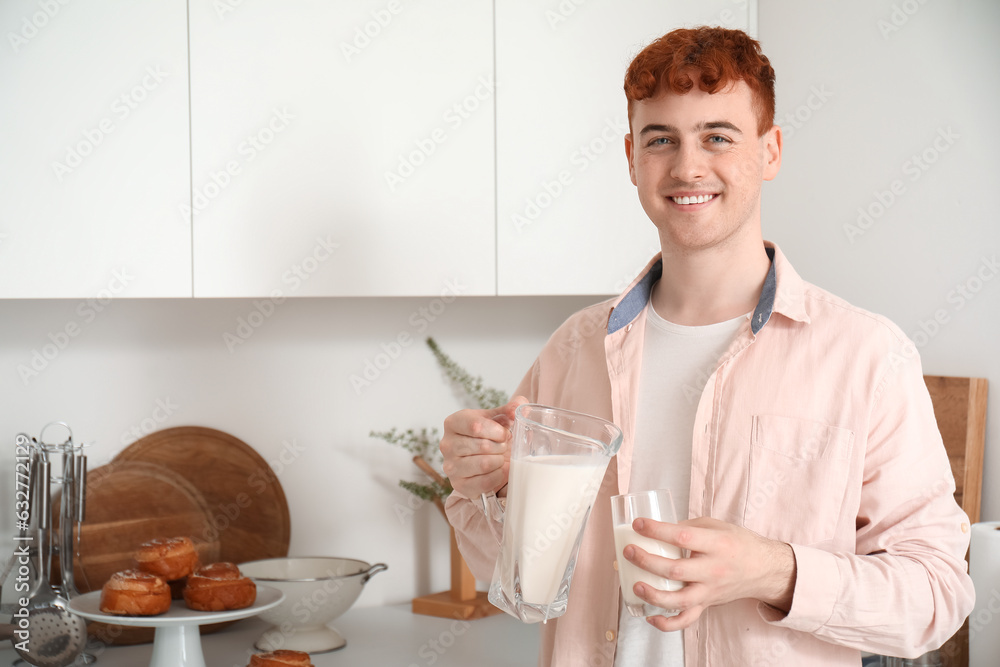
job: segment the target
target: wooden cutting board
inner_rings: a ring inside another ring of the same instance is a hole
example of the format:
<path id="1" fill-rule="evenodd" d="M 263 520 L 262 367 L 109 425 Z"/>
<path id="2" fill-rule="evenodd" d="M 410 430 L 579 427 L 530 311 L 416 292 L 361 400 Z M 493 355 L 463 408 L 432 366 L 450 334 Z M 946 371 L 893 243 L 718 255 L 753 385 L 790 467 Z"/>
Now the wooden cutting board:
<path id="1" fill-rule="evenodd" d="M 164 467 L 139 461 L 114 462 L 87 472 L 87 517 L 78 534 L 78 555 L 74 563 L 76 586 L 83 593 L 100 589 L 113 573 L 134 567 L 133 553 L 140 544 L 158 537 L 191 536 L 202 563 L 217 562 L 221 550 L 218 536 L 204 536 L 204 527 L 210 519 L 210 507 L 200 492 L 180 475 Z M 128 645 L 153 641 L 153 630 L 90 622 L 88 626 L 89 633 L 108 644 Z M 53 522 L 58 525 L 58 512 Z M 59 507 L 57 498 L 53 507 Z"/>
<path id="2" fill-rule="evenodd" d="M 238 563 L 287 555 L 290 541 L 290 516 L 283 489 L 267 462 L 246 443 L 221 431 L 200 427 L 177 427 L 153 433 L 125 448 L 107 465 L 87 472 L 86 517 L 80 536 L 81 554 L 74 569 L 78 588 L 83 592 L 100 589 L 112 573 L 133 566 L 132 553 L 141 543 L 157 537 L 189 536 L 196 544 L 202 563 L 225 561 Z M 153 630 L 95 623 L 88 625 L 91 634 L 108 644 L 126 645 L 153 641 Z M 202 626 L 202 632 L 211 632 L 228 624 Z"/>
<path id="3" fill-rule="evenodd" d="M 206 501 L 209 517 L 207 524 L 191 539 L 210 540 L 217 537 L 220 545 L 219 560 L 238 563 L 287 555 L 290 541 L 290 516 L 286 498 L 280 483 L 268 463 L 252 448 L 232 435 L 210 428 L 187 426 L 162 430 L 143 437 L 119 453 L 112 462 L 142 462 L 157 465 L 176 473 L 194 487 Z"/>
<path id="4" fill-rule="evenodd" d="M 956 485 L 955 499 L 969 517 L 971 523 L 979 522 L 988 388 L 987 380 L 982 378 L 936 376 L 923 376 L 931 397 L 937 424 L 947 451 Z M 969 663 L 968 646 L 969 623 L 967 619 L 962 628 L 941 649 L 944 667 L 967 667 Z"/>
<path id="5" fill-rule="evenodd" d="M 77 586 L 82 593 L 97 590 L 116 572 L 135 566 L 132 554 L 141 543 L 159 537 L 191 536 L 202 562 L 210 563 L 219 560 L 220 546 L 218 536 L 207 538 L 201 535 L 209 518 L 209 506 L 197 489 L 175 472 L 157 465 L 141 462 L 115 462 L 87 472 L 87 516 L 79 534 L 79 555 L 74 568 Z"/>

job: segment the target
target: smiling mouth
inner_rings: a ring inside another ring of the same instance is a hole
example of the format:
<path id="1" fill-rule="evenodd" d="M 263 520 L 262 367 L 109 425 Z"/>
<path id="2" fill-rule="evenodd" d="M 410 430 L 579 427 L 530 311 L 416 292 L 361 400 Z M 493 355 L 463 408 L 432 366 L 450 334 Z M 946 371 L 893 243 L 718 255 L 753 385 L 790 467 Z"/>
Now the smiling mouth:
<path id="1" fill-rule="evenodd" d="M 701 204 L 710 201 L 719 195 L 717 194 L 705 194 L 707 195 L 691 196 L 669 197 L 674 203 L 681 205 Z"/>

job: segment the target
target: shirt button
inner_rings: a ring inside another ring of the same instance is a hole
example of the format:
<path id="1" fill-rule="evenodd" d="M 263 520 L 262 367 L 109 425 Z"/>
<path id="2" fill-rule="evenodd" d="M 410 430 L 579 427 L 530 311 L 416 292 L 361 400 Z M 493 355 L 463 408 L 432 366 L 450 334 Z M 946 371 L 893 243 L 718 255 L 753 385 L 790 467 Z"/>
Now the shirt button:
<path id="1" fill-rule="evenodd" d="M 614 561 L 613 562 L 613 569 L 617 572 L 619 568 L 617 560 L 616 560 Z"/>
<path id="2" fill-rule="evenodd" d="M 963 522 L 961 525 L 961 530 L 963 534 L 968 532 L 969 530 L 969 526 L 967 523 Z"/>
<path id="3" fill-rule="evenodd" d="M 630 331 L 632 327 L 632 325 L 631 323 L 627 325 L 625 329 L 626 333 Z"/>
<path id="4" fill-rule="evenodd" d="M 614 641 L 615 637 L 615 633 L 611 630 L 609 630 L 604 634 L 608 642 Z"/>

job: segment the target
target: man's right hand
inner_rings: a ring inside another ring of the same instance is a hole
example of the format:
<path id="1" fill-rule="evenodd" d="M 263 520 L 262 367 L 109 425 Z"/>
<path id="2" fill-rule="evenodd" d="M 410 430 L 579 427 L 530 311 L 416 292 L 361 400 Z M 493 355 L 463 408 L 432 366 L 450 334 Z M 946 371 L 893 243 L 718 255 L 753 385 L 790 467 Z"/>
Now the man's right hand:
<path id="1" fill-rule="evenodd" d="M 520 405 L 528 402 L 524 396 L 516 396 L 504 406 L 489 410 L 462 410 L 451 415 L 444 421 L 444 435 L 440 443 L 440 449 L 444 457 L 443 470 L 455 490 L 472 499 L 478 498 L 481 494 L 497 491 L 500 496 L 508 480 L 509 469 L 511 428 L 514 422 L 514 411 Z"/>

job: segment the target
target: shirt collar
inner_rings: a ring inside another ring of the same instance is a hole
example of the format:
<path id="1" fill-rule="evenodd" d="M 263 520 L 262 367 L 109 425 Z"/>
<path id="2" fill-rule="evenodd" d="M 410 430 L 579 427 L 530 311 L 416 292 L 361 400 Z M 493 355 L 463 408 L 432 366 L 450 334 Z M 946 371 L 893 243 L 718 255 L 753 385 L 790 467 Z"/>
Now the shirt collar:
<path id="1" fill-rule="evenodd" d="M 796 321 L 807 323 L 810 321 L 804 305 L 804 283 L 775 244 L 765 241 L 764 245 L 771 262 L 758 302 L 751 319 L 751 330 L 755 336 L 768 322 L 775 311 Z M 654 284 L 662 275 L 662 256 L 659 254 L 652 259 L 644 270 L 630 285 L 614 304 L 608 320 L 607 333 L 612 334 L 629 324 L 639 315 L 648 302 Z"/>

